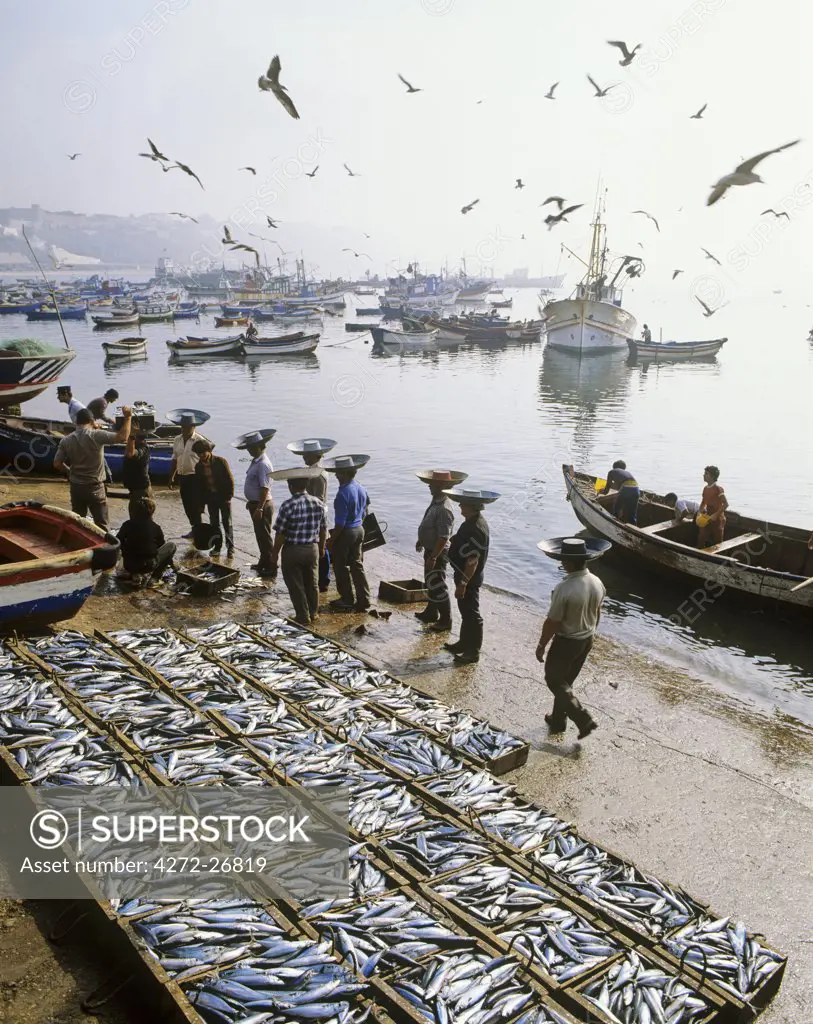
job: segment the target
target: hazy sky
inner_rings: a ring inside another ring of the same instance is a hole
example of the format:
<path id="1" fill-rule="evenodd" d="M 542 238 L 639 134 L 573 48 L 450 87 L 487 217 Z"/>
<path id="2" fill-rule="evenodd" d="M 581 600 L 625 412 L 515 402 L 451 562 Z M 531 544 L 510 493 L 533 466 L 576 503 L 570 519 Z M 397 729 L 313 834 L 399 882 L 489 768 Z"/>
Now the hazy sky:
<path id="1" fill-rule="evenodd" d="M 542 3 L 538 0 L 330 0 L 285 5 L 267 0 L 159 0 L 50 0 L 36 5 L 9 4 L 4 15 L 0 87 L 5 98 L 0 169 L 0 206 L 39 204 L 47 208 L 122 214 L 177 210 L 248 222 L 250 200 L 283 222 L 278 236 L 287 249 L 298 245 L 286 222 L 343 226 L 343 243 L 373 255 L 373 269 L 417 257 L 428 267 L 469 255 L 471 271 L 529 266 L 534 273 L 576 268 L 560 261 L 560 242 L 583 252 L 599 175 L 607 187 L 611 247 L 646 256 L 648 284 L 669 283 L 672 268 L 684 268 L 687 282 L 716 269 L 699 251 L 701 244 L 720 257 L 738 288 L 806 283 L 813 216 L 813 153 L 809 106 L 813 83 L 809 49 L 813 15 L 802 1 L 721 0 Z M 704 206 L 710 185 L 745 157 L 800 136 L 803 144 L 762 164 L 767 184 L 734 190 L 712 209 Z M 302 120 L 294 121 L 256 81 L 275 53 Z M 586 204 L 568 224 L 548 233 L 538 204 L 552 192 Z M 149 135 L 166 154 L 192 165 L 207 186 L 138 158 Z M 645 47 L 628 69 L 606 40 L 620 38 Z M 337 252 L 333 272 L 357 273 L 369 264 Z M 623 83 L 603 100 L 594 98 L 587 72 L 601 84 Z M 760 218 L 760 210 L 784 204 L 792 222 Z M 661 232 L 631 210 L 644 207 L 660 219 Z M 396 76 L 398 71 L 425 91 L 409 96 Z M 477 198 L 481 203 L 464 218 L 459 207 Z M 558 79 L 557 101 L 542 98 Z M 350 179 L 341 166 L 346 162 L 362 176 Z M 688 119 L 706 101 L 704 120 Z M 794 213 L 794 195 L 811 205 Z M 321 168 L 313 179 L 304 176 L 317 162 Z M 256 179 L 237 167 L 255 165 Z M 518 175 L 528 187 L 514 190 Z"/>

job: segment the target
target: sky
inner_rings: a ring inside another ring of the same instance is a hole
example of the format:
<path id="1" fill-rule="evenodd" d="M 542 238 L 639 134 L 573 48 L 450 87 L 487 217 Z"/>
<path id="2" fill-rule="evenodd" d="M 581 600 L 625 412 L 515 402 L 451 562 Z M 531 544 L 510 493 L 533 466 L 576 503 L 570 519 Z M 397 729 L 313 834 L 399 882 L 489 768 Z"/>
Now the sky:
<path id="1" fill-rule="evenodd" d="M 0 204 L 128 215 L 176 210 L 229 222 L 236 236 L 259 230 L 267 213 L 281 222 L 275 235 L 289 251 L 298 249 L 293 224 L 339 227 L 330 272 L 359 277 L 366 267 L 387 274 L 417 258 L 422 269 L 456 268 L 465 255 L 470 273 L 508 272 L 515 267 L 578 276 L 578 263 L 560 249 L 563 243 L 585 257 L 598 181 L 605 188 L 610 248 L 645 258 L 647 283 L 669 285 L 673 268 L 685 270 L 678 286 L 703 290 L 713 305 L 742 288 L 805 287 L 809 273 L 807 255 L 813 231 L 813 140 L 809 109 L 813 75 L 808 49 L 813 13 L 802 1 L 715 0 L 542 3 L 537 0 L 329 0 L 285 5 L 264 0 L 225 4 L 216 0 L 47 0 L 39 5 L 13 5 L 5 12 L 0 87 L 5 98 L 0 163 Z M 704 205 L 711 185 L 745 157 L 800 137 L 803 143 L 761 164 L 766 183 L 733 190 L 713 208 Z M 275 53 L 282 59 L 282 80 L 301 113 L 298 122 L 256 84 Z M 566 223 L 548 232 L 539 203 L 553 193 L 584 206 Z M 190 165 L 206 185 L 138 157 L 151 137 L 166 155 Z M 622 68 L 608 38 L 643 45 L 631 67 Z M 618 83 L 605 99 L 595 98 L 587 73 L 602 86 Z M 790 221 L 760 214 L 769 206 L 790 212 Z M 398 71 L 423 91 L 407 95 Z M 721 259 L 722 269 L 703 256 L 701 245 Z M 373 259 L 341 252 L 341 243 Z M 543 97 L 557 80 L 556 101 Z M 703 120 L 689 119 L 706 102 Z M 639 213 L 650 210 L 661 230 Z M 480 199 L 467 216 L 459 208 Z"/>

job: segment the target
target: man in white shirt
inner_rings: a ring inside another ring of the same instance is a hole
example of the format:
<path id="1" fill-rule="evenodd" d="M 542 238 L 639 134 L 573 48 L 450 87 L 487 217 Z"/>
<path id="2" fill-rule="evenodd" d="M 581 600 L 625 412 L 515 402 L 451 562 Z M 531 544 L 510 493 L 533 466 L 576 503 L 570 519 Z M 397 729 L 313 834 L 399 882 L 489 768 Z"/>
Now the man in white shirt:
<path id="1" fill-rule="evenodd" d="M 202 522 L 202 506 L 199 485 L 195 470 L 200 457 L 192 448 L 197 440 L 208 440 L 196 431 L 196 421 L 194 415 L 183 415 L 180 420 L 181 432 L 174 440 L 169 486 L 173 487 L 177 479 L 184 511 L 192 529 L 184 537 L 188 539 L 194 536 L 195 528 Z"/>
<path id="2" fill-rule="evenodd" d="M 671 492 L 664 496 L 664 503 L 674 508 L 675 514 L 675 524 L 687 519 L 695 519 L 696 516 L 700 509 L 700 503 L 687 499 L 679 499 L 675 492 Z"/>
<path id="3" fill-rule="evenodd" d="M 572 689 L 593 644 L 606 591 L 602 582 L 589 571 L 587 564 L 605 553 L 611 546 L 609 541 L 590 538 L 559 538 L 538 543 L 538 547 L 551 557 L 560 561 L 567 575 L 553 590 L 550 606 L 536 651 L 537 660 L 545 663 L 545 682 L 555 697 L 552 712 L 544 717 L 552 733 L 564 732 L 569 718 L 579 728 L 578 738 L 582 739 L 595 730 L 597 724 L 575 696 Z M 546 660 L 545 653 L 549 641 L 553 641 Z"/>
<path id="4" fill-rule="evenodd" d="M 274 509 L 271 493 L 271 483 L 273 466 L 265 451 L 267 443 L 276 433 L 276 429 L 266 428 L 241 435 L 231 445 L 240 450 L 246 450 L 252 458 L 244 482 L 244 495 L 260 553 L 259 560 L 253 567 L 260 576 L 275 579 L 277 575 L 277 565 L 274 559 L 274 546 L 272 529 Z"/>
<path id="5" fill-rule="evenodd" d="M 71 386 L 58 386 L 57 391 L 57 395 L 58 401 L 68 405 L 68 411 L 69 417 L 72 423 L 76 424 L 78 411 L 86 407 L 79 400 L 73 397 Z"/>

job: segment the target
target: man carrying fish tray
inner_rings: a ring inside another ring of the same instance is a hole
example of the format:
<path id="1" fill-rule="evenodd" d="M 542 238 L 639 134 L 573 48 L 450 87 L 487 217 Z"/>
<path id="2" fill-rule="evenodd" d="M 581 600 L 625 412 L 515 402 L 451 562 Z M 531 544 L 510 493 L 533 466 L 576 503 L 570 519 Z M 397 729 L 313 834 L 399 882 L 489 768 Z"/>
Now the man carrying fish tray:
<path id="1" fill-rule="evenodd" d="M 320 499 L 308 493 L 308 483 L 318 477 L 321 471 L 316 467 L 302 466 L 273 472 L 271 478 L 275 480 L 287 480 L 291 496 L 280 505 L 274 528 L 276 532 L 272 556 L 272 566 L 276 572 L 280 550 L 282 551 L 282 572 L 295 612 L 295 620 L 307 628 L 318 616 L 318 570 L 319 560 L 325 549 L 327 534 L 326 506 Z"/>
<path id="2" fill-rule="evenodd" d="M 544 716 L 551 733 L 561 733 L 566 730 L 568 718 L 579 728 L 578 738 L 583 739 L 597 728 L 597 724 L 575 696 L 572 689 L 593 644 L 600 617 L 600 611 L 606 592 L 603 583 L 588 570 L 588 563 L 602 556 L 612 546 L 609 541 L 591 538 L 556 538 L 540 541 L 537 545 L 546 555 L 561 562 L 567 576 L 553 590 L 549 609 L 536 650 L 537 661 L 545 663 L 545 681 L 554 698 L 553 712 Z M 545 650 L 552 639 L 550 650 L 545 660 Z"/>
<path id="3" fill-rule="evenodd" d="M 430 625 L 430 631 L 438 633 L 447 632 L 452 628 L 451 604 L 446 578 L 448 564 L 449 544 L 454 528 L 454 514 L 451 502 L 444 493 L 444 489 L 461 483 L 468 477 L 465 473 L 447 470 L 421 470 L 416 473 L 418 479 L 428 484 L 432 498 L 419 526 L 416 550 L 424 554 L 424 578 L 428 599 L 426 608 L 414 614 L 420 622 Z"/>

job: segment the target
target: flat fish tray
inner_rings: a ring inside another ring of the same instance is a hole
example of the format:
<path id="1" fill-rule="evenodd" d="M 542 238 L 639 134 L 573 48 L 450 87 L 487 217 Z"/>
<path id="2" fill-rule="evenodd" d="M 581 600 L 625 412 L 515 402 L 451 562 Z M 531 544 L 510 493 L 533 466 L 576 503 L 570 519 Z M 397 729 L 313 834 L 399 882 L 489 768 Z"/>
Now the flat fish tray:
<path id="1" fill-rule="evenodd" d="M 230 568 L 213 562 L 207 562 L 189 569 L 180 570 L 177 574 L 178 587 L 186 590 L 194 596 L 208 596 L 216 594 L 237 583 L 240 576 L 239 570 Z"/>
<path id="2" fill-rule="evenodd" d="M 403 603 L 424 602 L 429 598 L 423 581 L 413 578 L 408 580 L 380 581 L 378 595 L 380 599 L 395 603 Z"/>

